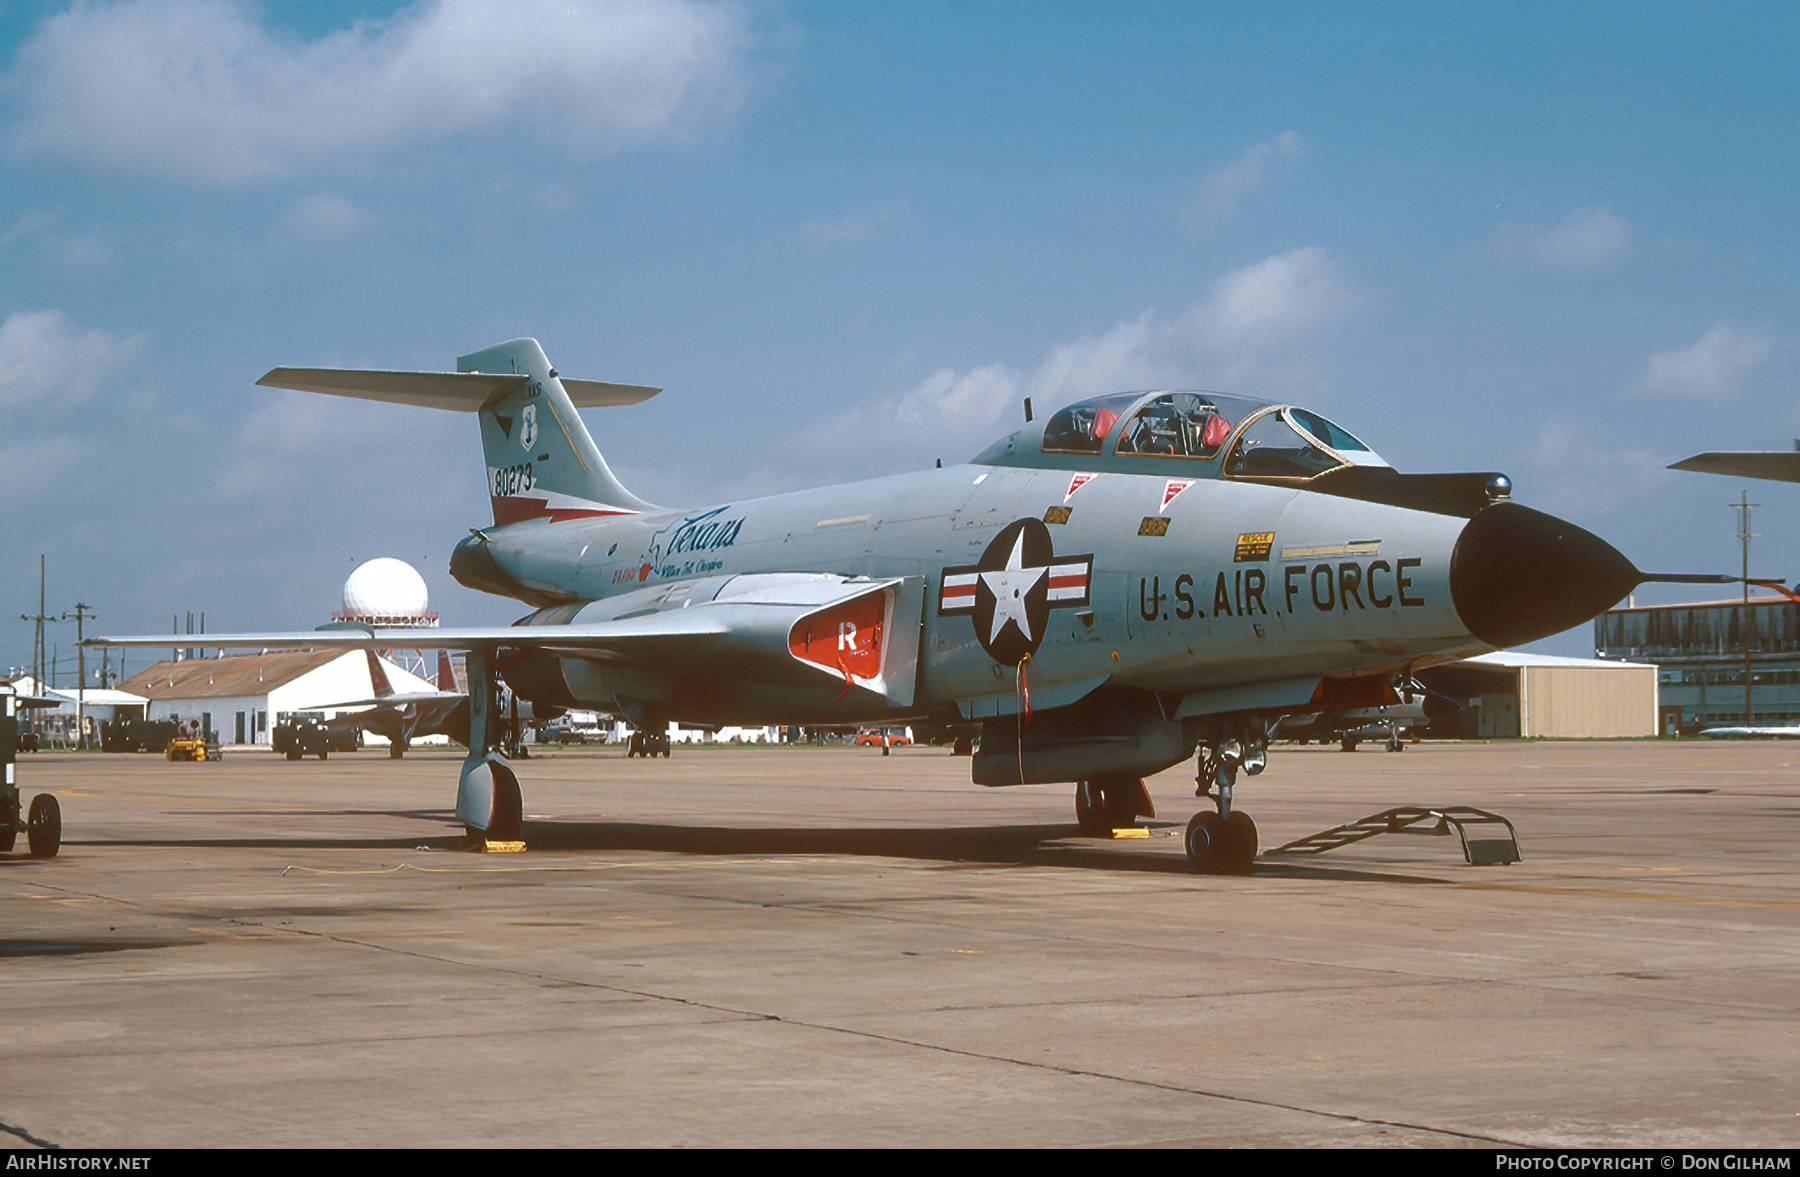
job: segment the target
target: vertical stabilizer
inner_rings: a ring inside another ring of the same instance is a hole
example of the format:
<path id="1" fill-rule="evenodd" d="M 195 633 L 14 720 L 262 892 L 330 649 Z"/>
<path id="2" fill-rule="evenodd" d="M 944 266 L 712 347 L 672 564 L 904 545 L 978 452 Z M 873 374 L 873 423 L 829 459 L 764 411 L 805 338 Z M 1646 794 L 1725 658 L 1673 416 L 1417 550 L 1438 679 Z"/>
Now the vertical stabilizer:
<path id="1" fill-rule="evenodd" d="M 382 663 L 373 649 L 364 650 L 367 658 L 374 698 L 386 698 L 394 695 L 394 689 Z"/>
<path id="2" fill-rule="evenodd" d="M 536 340 L 523 338 L 492 346 L 458 358 L 458 372 L 528 376 L 524 385 L 502 391 L 482 405 L 478 414 L 495 525 L 531 519 L 557 520 L 634 513 L 651 507 L 625 489 L 611 472 L 576 411 L 567 391 Z"/>

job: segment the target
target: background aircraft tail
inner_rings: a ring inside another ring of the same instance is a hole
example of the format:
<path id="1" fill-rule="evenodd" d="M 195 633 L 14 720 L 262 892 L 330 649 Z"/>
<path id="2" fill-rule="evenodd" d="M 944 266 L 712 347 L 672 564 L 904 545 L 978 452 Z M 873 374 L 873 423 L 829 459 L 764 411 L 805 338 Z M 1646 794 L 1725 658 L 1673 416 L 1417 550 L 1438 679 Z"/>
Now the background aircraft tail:
<path id="1" fill-rule="evenodd" d="M 560 378 L 535 339 L 520 338 L 459 357 L 457 373 L 278 368 L 265 375 L 257 384 L 478 414 L 495 524 L 633 513 L 654 508 L 625 489 L 609 469 L 575 408 L 635 404 L 660 392 L 659 388 Z"/>

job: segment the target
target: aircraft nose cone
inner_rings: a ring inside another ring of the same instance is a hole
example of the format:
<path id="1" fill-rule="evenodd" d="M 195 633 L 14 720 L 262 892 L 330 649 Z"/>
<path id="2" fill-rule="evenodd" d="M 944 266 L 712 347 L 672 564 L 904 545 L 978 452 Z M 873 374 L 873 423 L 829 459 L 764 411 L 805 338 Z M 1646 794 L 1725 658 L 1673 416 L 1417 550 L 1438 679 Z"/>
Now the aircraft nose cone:
<path id="1" fill-rule="evenodd" d="M 1598 536 L 1556 517 L 1510 502 L 1484 508 L 1469 521 L 1455 545 L 1450 564 L 1450 584 L 1453 603 L 1469 632 L 1487 644 L 1504 648 L 1554 634 L 1591 619 L 1620 600 L 1642 580 L 1642 574 L 1630 561 Z"/>

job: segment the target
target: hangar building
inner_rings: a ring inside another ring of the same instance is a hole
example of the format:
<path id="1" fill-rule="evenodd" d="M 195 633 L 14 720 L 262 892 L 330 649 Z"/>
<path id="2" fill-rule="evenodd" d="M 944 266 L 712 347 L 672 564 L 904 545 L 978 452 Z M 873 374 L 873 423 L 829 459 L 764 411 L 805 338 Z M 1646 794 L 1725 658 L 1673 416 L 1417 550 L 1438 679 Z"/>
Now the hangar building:
<path id="1" fill-rule="evenodd" d="M 1467 738 L 1619 738 L 1652 736 L 1658 733 L 1658 673 L 1656 665 L 1531 654 L 1517 651 L 1501 651 L 1431 668 L 1416 676 L 1429 688 L 1470 704 L 1452 720 L 1458 735 Z M 1433 734 L 1441 734 L 1443 728 L 1434 723 Z"/>

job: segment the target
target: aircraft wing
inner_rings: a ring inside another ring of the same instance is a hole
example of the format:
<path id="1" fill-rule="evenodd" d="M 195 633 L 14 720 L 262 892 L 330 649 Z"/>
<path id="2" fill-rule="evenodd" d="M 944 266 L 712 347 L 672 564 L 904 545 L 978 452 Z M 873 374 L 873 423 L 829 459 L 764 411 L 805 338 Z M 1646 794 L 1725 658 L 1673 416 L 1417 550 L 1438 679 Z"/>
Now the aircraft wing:
<path id="1" fill-rule="evenodd" d="M 875 579 L 818 573 L 769 573 L 660 584 L 588 604 L 557 607 L 512 626 L 437 629 L 383 628 L 341 623 L 314 630 L 205 635 L 187 642 L 228 649 L 445 649 L 524 652 L 659 670 L 698 669 L 717 674 L 773 673 L 789 679 L 820 673 L 883 695 L 900 706 L 911 705 L 917 656 L 917 623 L 924 597 L 922 577 Z M 87 646 L 153 648 L 182 644 L 175 634 L 91 637 Z M 370 702 L 392 704 L 409 701 L 392 694 Z M 555 616 L 557 623 L 532 623 Z"/>
<path id="2" fill-rule="evenodd" d="M 467 696 L 465 692 L 419 692 L 415 693 L 399 693 L 378 697 L 338 702 L 300 709 L 308 711 L 336 710 L 374 706 L 396 708 L 440 703 L 453 705 L 466 700 Z"/>
<path id="3" fill-rule="evenodd" d="M 1774 451 L 1770 452 L 1705 452 L 1674 463 L 1667 468 L 1672 469 L 1778 481 L 1800 482 L 1800 451 Z"/>
<path id="4" fill-rule="evenodd" d="M 525 648 L 575 656 L 603 656 L 608 653 L 626 654 L 675 645 L 697 651 L 732 632 L 727 618 L 674 616 L 581 624 L 429 629 L 360 627 L 353 628 L 196 635 L 139 635 L 94 637 L 82 643 L 91 647 L 155 648 L 191 644 L 203 637 L 205 647 L 225 649 L 450 649 Z"/>

